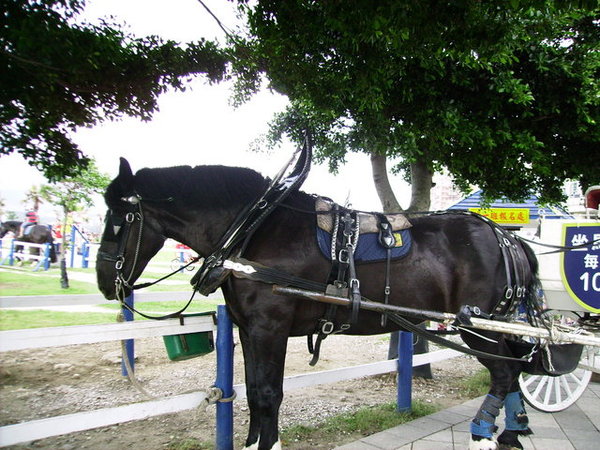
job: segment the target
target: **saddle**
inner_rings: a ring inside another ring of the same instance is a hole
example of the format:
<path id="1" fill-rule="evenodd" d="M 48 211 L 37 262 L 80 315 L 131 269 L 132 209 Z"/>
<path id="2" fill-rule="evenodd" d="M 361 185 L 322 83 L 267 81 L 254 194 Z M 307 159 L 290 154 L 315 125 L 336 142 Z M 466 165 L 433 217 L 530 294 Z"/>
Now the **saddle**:
<path id="1" fill-rule="evenodd" d="M 382 289 L 384 303 L 388 304 L 391 291 L 391 261 L 405 256 L 409 253 L 412 241 L 409 229 L 412 225 L 403 214 L 386 215 L 379 213 L 366 213 L 342 208 L 329 199 L 318 197 L 315 202 L 317 221 L 317 243 L 322 253 L 332 264 L 325 293 L 349 298 L 351 302 L 351 310 L 348 322 L 336 325 L 334 321 L 336 314 L 337 306 L 331 305 L 327 308 L 325 315 L 318 323 L 315 330 L 317 337 L 313 344 L 313 334 L 308 335 L 308 348 L 313 357 L 309 365 L 315 365 L 318 360 L 322 341 L 330 334 L 344 332 L 357 323 L 361 300 L 360 285 L 354 265 L 360 263 L 385 261 L 385 283 Z M 386 324 L 386 316 L 382 314 L 381 323 L 383 328 Z"/>
<path id="2" fill-rule="evenodd" d="M 354 259 L 357 264 L 369 262 L 378 262 L 387 261 L 389 249 L 391 260 L 402 258 L 409 253 L 412 241 L 409 229 L 413 226 L 404 214 L 393 214 L 387 215 L 376 213 L 367 213 L 355 211 L 355 218 L 358 229 L 354 237 L 355 242 L 354 251 Z M 340 215 L 343 209 L 331 200 L 323 197 L 317 197 L 315 204 L 315 209 L 317 213 L 317 243 L 323 255 L 330 261 L 334 261 L 339 257 L 338 250 L 340 238 L 338 234 L 343 233 L 340 223 Z M 322 214 L 331 210 L 332 214 Z"/>

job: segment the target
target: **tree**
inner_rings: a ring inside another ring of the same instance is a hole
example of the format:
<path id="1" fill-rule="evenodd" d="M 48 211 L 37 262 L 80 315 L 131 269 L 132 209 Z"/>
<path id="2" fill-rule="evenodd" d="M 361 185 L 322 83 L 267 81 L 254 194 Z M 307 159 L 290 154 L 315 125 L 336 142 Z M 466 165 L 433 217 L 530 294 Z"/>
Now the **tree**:
<path id="1" fill-rule="evenodd" d="M 21 202 L 27 205 L 32 205 L 31 210 L 38 213 L 41 204 L 44 200 L 42 195 L 41 188 L 38 186 L 33 185 L 25 194 L 25 199 Z"/>
<path id="2" fill-rule="evenodd" d="M 582 2 L 575 8 L 571 3 L 548 1 L 431 1 L 286 2 L 261 1 L 239 4 L 247 19 L 249 36 L 235 40 L 239 98 L 245 98 L 258 88 L 261 74 L 266 76 L 272 88 L 290 97 L 291 107 L 273 120 L 270 138 L 276 142 L 284 132 L 299 141 L 301 128 L 311 128 L 316 139 L 316 157 L 328 161 L 333 169 L 343 162 L 348 150 L 370 153 L 378 193 L 386 211 L 400 208 L 387 184 L 386 159 L 402 158 L 393 170 L 409 170 L 413 187 L 412 210 L 428 210 L 433 172 L 446 167 L 460 188 L 478 184 L 490 199 L 504 195 L 518 200 L 534 189 L 545 202 L 557 202 L 562 199 L 561 186 L 566 178 L 590 181 L 600 165 L 600 90 L 598 76 L 600 70 L 599 35 L 597 1 Z"/>
<path id="3" fill-rule="evenodd" d="M 93 194 L 104 192 L 110 182 L 109 176 L 99 172 L 93 160 L 90 160 L 87 167 L 80 174 L 73 176 L 64 178 L 62 181 L 49 185 L 42 186 L 41 193 L 44 199 L 50 203 L 60 207 L 62 211 L 62 235 L 61 250 L 59 258 L 59 262 L 61 271 L 61 288 L 69 288 L 65 257 L 67 246 L 66 231 L 70 214 L 83 208 L 93 206 Z"/>
<path id="4" fill-rule="evenodd" d="M 0 18 L 0 86 L 0 156 L 17 151 L 32 165 L 42 170 L 49 180 L 57 180 L 64 176 L 73 176 L 90 161 L 71 139 L 70 133 L 78 127 L 89 127 L 106 120 L 113 120 L 127 114 L 148 121 L 157 109 L 157 97 L 167 89 L 184 90 L 187 81 L 195 75 L 203 74 L 212 82 L 221 80 L 225 73 L 227 57 L 213 42 L 202 40 L 182 46 L 172 41 L 164 41 L 155 36 L 136 38 L 125 33 L 119 25 L 105 22 L 99 25 L 77 23 L 76 19 L 85 6 L 85 0 L 9 0 L 3 2 L 3 12 Z"/>

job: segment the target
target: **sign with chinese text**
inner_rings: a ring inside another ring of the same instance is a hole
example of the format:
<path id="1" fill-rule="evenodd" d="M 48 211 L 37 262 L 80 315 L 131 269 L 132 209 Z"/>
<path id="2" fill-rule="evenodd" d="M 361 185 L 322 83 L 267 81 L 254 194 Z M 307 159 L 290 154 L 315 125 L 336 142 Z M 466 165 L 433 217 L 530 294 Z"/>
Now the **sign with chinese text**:
<path id="1" fill-rule="evenodd" d="M 564 224 L 564 245 L 568 247 L 578 247 L 562 253 L 561 262 L 561 275 L 565 288 L 574 300 L 586 309 L 593 312 L 600 313 L 600 223 L 582 223 L 578 224 Z"/>
<path id="2" fill-rule="evenodd" d="M 529 209 L 525 208 L 469 208 L 469 211 L 474 212 L 486 217 L 499 224 L 520 224 L 525 225 L 529 224 Z"/>

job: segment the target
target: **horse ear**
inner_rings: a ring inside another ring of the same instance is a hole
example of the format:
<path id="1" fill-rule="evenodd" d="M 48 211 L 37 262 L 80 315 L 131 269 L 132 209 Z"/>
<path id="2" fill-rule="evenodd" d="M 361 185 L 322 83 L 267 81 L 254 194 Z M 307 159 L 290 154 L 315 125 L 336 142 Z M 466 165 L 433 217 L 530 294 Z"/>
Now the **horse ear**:
<path id="1" fill-rule="evenodd" d="M 120 159 L 120 163 L 118 179 L 122 186 L 126 189 L 133 187 L 134 181 L 134 176 L 131 168 L 129 162 L 125 158 L 121 157 Z"/>

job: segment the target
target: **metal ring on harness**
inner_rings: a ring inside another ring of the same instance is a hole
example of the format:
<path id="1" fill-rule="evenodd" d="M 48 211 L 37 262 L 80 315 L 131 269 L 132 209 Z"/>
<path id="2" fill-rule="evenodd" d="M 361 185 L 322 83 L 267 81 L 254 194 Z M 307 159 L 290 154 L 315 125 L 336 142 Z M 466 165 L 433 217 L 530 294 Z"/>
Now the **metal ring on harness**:
<path id="1" fill-rule="evenodd" d="M 327 335 L 332 334 L 335 328 L 334 323 L 330 321 L 324 321 L 321 328 L 321 332 Z"/>

